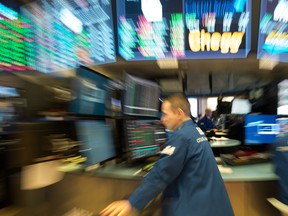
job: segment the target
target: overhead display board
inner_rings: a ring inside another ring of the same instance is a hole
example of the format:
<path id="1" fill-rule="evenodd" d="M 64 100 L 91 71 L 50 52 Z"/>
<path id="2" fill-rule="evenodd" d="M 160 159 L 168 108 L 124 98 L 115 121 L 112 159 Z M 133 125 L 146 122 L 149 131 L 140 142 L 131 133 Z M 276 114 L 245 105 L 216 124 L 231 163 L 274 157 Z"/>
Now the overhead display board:
<path id="1" fill-rule="evenodd" d="M 25 26 L 28 28 L 25 35 L 28 39 L 27 48 L 27 64 L 31 67 L 43 72 L 49 72 L 58 71 L 66 69 L 76 68 L 80 65 L 97 65 L 116 61 L 112 12 L 111 0 L 38 0 L 37 1 L 24 5 L 21 9 Z"/>
<path id="2" fill-rule="evenodd" d="M 261 0 L 260 22 L 259 27 L 258 47 L 257 58 L 260 59 L 269 59 L 275 61 L 284 62 L 288 62 L 288 39 L 287 35 L 288 31 L 288 1 L 284 0 Z"/>
<path id="3" fill-rule="evenodd" d="M 244 58 L 248 55 L 251 45 L 251 0 L 144 0 L 117 0 L 118 48 L 119 53 L 125 60 L 149 60 L 170 58 L 185 59 L 208 59 L 231 58 Z"/>
<path id="4" fill-rule="evenodd" d="M 22 25 L 21 15 L 19 13 L 19 5 L 14 1 L 1 1 L 0 6 L 0 71 L 15 71 L 30 70 L 31 68 L 27 66 L 26 55 L 27 49 L 25 45 L 25 30 L 26 32 L 25 26 Z"/>

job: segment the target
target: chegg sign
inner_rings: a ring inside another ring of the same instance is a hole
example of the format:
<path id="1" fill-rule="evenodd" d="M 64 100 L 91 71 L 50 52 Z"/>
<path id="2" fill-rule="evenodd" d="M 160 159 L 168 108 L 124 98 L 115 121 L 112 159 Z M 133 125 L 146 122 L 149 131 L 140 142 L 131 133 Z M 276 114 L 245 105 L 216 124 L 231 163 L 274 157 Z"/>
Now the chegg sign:
<path id="1" fill-rule="evenodd" d="M 243 37 L 245 33 L 246 32 L 223 32 L 222 34 L 218 32 L 212 32 L 214 33 L 207 32 L 203 29 L 200 31 L 190 31 L 188 37 L 189 46 L 192 52 L 207 51 L 218 51 L 220 50 L 222 54 L 225 54 L 229 52 L 234 54 L 237 53 L 242 42 Z"/>

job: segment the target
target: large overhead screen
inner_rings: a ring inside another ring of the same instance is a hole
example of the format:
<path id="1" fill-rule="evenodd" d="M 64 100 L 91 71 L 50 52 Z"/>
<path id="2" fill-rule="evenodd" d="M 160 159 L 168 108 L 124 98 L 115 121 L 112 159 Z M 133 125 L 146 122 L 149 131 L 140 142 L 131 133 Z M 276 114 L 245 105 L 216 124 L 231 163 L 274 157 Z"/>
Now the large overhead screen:
<path id="1" fill-rule="evenodd" d="M 112 16 L 112 9 L 110 0 L 104 0 L 100 1 L 96 0 L 38 0 L 22 7 L 22 12 L 25 26 L 27 27 L 26 32 L 27 58 L 27 62 L 29 66 L 43 72 L 59 71 L 65 69 L 75 68 L 81 65 L 97 65 L 116 61 L 114 41 L 113 23 Z"/>
<path id="2" fill-rule="evenodd" d="M 25 35 L 25 26 L 22 25 L 21 15 L 19 13 L 19 6 L 16 1 L 8 0 L 4 0 L 6 1 L 1 1 L 0 6 L 0 71 L 16 71 L 29 70 L 32 68 L 27 67 L 27 63 L 25 54 L 27 51 L 24 41 L 26 40 Z"/>
<path id="3" fill-rule="evenodd" d="M 250 51 L 251 29 L 251 0 L 147 0 L 143 1 L 137 0 L 117 0 L 118 45 L 119 54 L 126 60 L 150 60 L 167 58 L 188 59 L 208 59 L 231 58 L 245 58 Z"/>
<path id="4" fill-rule="evenodd" d="M 288 27 L 287 25 L 288 21 L 288 1 L 284 0 L 261 0 L 260 23 L 259 29 L 258 48 L 257 59 L 269 59 L 275 61 L 284 62 L 288 62 L 288 37 L 287 39 Z"/>

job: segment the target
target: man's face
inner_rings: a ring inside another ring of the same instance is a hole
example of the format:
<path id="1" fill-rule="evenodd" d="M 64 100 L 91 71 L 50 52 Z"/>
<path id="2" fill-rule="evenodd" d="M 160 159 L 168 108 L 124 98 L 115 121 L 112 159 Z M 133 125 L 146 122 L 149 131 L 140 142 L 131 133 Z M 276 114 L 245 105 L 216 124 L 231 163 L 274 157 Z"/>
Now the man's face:
<path id="1" fill-rule="evenodd" d="M 206 114 L 208 117 L 212 117 L 212 111 L 211 110 L 207 110 L 206 113 Z"/>
<path id="2" fill-rule="evenodd" d="M 166 101 L 164 101 L 161 107 L 162 115 L 161 120 L 164 125 L 166 129 L 170 130 L 174 130 L 178 128 L 180 124 L 179 117 L 179 113 L 176 111 L 175 113 L 172 111 L 170 102 Z"/>

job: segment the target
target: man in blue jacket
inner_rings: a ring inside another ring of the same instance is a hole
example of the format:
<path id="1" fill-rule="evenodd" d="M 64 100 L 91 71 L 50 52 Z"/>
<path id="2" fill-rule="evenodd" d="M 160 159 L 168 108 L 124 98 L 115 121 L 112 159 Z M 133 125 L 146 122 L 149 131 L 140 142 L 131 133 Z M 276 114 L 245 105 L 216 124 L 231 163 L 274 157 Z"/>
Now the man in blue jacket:
<path id="1" fill-rule="evenodd" d="M 163 114 L 161 119 L 166 129 L 171 130 L 165 147 L 162 151 L 162 156 L 150 171 L 145 177 L 140 185 L 128 199 L 114 202 L 101 211 L 100 215 L 104 216 L 111 215 L 126 216 L 134 209 L 140 211 L 154 198 L 163 191 L 162 198 L 162 211 L 164 216 L 233 216 L 234 214 L 221 176 L 216 163 L 209 143 L 203 132 L 190 118 L 190 105 L 186 97 L 182 95 L 172 95 L 164 101 L 161 108 Z"/>
<path id="2" fill-rule="evenodd" d="M 280 131 L 280 132 L 277 136 L 277 137 L 273 146 L 274 150 L 274 155 L 273 160 L 275 171 L 278 177 L 278 200 L 287 205 L 288 205 L 288 174 L 287 170 L 288 160 L 288 119 L 286 118 L 280 118 L 276 120 L 279 125 Z"/>
<path id="3" fill-rule="evenodd" d="M 205 132 L 209 130 L 216 129 L 216 127 L 212 119 L 212 113 L 211 109 L 207 108 L 205 110 L 205 114 L 198 122 L 199 127 Z"/>

